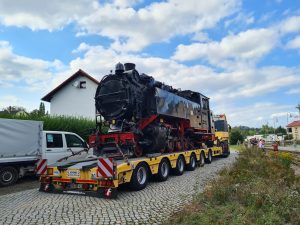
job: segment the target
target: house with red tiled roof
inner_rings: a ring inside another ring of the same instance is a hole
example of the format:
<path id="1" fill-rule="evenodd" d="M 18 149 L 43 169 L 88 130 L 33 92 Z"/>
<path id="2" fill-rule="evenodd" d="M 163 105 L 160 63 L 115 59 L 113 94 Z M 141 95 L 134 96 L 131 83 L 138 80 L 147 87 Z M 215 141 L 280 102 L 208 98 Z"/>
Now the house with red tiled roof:
<path id="1" fill-rule="evenodd" d="M 293 139 L 300 140 L 300 120 L 296 120 L 298 121 L 293 121 L 293 122 L 287 125 L 287 128 L 288 134 L 292 134 L 293 138 Z"/>
<path id="2" fill-rule="evenodd" d="M 47 94 L 40 100 L 42 100 L 50 103 L 50 115 L 58 115 L 75 116 L 88 118 L 93 119 L 95 118 L 95 104 L 94 99 L 95 93 L 99 83 L 97 80 L 82 70 L 80 68 L 79 70 Z"/>

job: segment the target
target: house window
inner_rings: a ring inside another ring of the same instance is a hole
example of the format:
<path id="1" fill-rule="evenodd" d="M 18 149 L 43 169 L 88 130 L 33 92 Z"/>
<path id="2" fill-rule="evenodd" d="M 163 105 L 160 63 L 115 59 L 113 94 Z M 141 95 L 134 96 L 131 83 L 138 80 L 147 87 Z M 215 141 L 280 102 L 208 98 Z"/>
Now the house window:
<path id="1" fill-rule="evenodd" d="M 287 128 L 288 133 L 292 133 L 292 128 Z"/>
<path id="2" fill-rule="evenodd" d="M 84 89 L 86 88 L 86 81 L 80 81 L 80 83 L 79 88 Z"/>

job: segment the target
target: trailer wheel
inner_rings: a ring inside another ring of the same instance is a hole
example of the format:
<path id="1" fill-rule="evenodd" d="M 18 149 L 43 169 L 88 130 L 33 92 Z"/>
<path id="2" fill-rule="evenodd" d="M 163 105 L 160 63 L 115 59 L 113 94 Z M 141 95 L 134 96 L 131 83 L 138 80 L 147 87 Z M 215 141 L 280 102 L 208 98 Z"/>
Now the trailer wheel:
<path id="1" fill-rule="evenodd" d="M 167 159 L 162 159 L 162 160 L 159 165 L 158 172 L 156 175 L 156 178 L 157 180 L 163 182 L 161 181 L 166 181 L 168 179 L 170 172 L 170 165 Z"/>
<path id="2" fill-rule="evenodd" d="M 200 161 L 199 159 L 200 167 L 203 167 L 205 164 L 205 155 L 203 151 L 202 151 L 200 155 Z"/>
<path id="3" fill-rule="evenodd" d="M 181 154 L 178 158 L 176 164 L 176 168 L 175 166 L 174 171 L 175 175 L 178 175 L 179 176 L 183 174 L 184 173 L 185 161 L 182 155 Z"/>
<path id="4" fill-rule="evenodd" d="M 205 161 L 206 163 L 210 164 L 212 161 L 212 151 L 210 150 L 209 149 L 208 156 Z"/>
<path id="5" fill-rule="evenodd" d="M 190 158 L 190 162 L 187 166 L 187 170 L 191 171 L 195 170 L 196 166 L 196 158 L 195 154 L 191 154 Z"/>
<path id="6" fill-rule="evenodd" d="M 229 146 L 227 141 L 221 143 L 222 150 L 223 154 L 222 152 L 222 157 L 226 158 L 227 157 L 231 154 L 230 153 Z"/>
<path id="7" fill-rule="evenodd" d="M 130 183 L 129 185 L 131 189 L 136 191 L 144 189 L 147 185 L 149 180 L 149 173 L 147 165 L 145 163 L 141 163 L 137 165 L 133 172 Z"/>
<path id="8" fill-rule="evenodd" d="M 19 176 L 17 169 L 13 167 L 5 167 L 0 169 L 0 186 L 8 186 L 14 184 L 18 179 L 18 174 Z"/>

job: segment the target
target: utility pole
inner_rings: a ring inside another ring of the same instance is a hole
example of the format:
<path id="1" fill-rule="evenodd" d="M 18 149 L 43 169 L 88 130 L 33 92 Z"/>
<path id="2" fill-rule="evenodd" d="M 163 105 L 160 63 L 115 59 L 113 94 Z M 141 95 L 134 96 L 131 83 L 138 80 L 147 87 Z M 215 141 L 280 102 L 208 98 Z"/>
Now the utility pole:
<path id="1" fill-rule="evenodd" d="M 297 104 L 299 105 L 295 108 L 297 108 L 299 112 L 299 117 L 300 115 L 300 103 Z"/>

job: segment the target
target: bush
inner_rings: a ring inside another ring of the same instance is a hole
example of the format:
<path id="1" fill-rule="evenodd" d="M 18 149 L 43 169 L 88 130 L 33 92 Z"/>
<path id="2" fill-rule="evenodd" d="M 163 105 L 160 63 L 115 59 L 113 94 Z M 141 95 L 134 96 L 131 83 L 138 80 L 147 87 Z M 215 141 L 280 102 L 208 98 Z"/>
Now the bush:
<path id="1" fill-rule="evenodd" d="M 4 114 L 0 115 L 1 118 L 14 119 L 31 120 L 40 121 L 44 121 L 43 126 L 44 130 L 60 131 L 64 131 L 73 132 L 77 134 L 83 138 L 83 139 L 87 140 L 90 133 L 91 134 L 93 130 L 94 128 L 95 130 L 95 121 L 93 120 L 88 119 L 80 117 L 58 116 L 52 116 L 44 115 L 46 116 L 41 116 L 37 114 L 22 115 L 18 116 L 9 114 Z"/>
<path id="2" fill-rule="evenodd" d="M 233 130 L 230 134 L 230 144 L 232 145 L 236 145 L 238 142 L 243 143 L 244 139 L 243 135 L 242 134 L 239 130 Z"/>
<path id="3" fill-rule="evenodd" d="M 171 220 L 166 222 L 166 224 L 234 224 L 251 224 L 266 225 L 281 224 L 298 225 L 300 220 L 300 178 L 295 176 L 295 171 L 289 167 L 290 163 L 293 159 L 291 154 L 284 153 L 280 154 L 273 153 L 269 156 L 256 149 L 246 150 L 240 152 L 239 157 L 231 169 L 227 169 L 222 171 L 218 179 L 214 181 L 208 186 L 204 192 L 198 195 L 192 205 L 175 215 Z"/>

